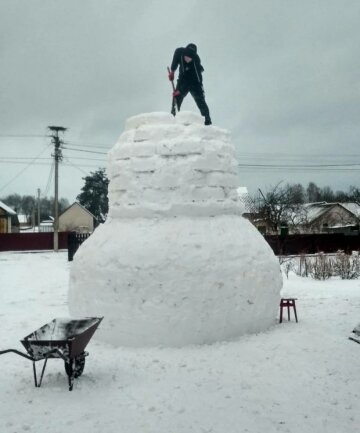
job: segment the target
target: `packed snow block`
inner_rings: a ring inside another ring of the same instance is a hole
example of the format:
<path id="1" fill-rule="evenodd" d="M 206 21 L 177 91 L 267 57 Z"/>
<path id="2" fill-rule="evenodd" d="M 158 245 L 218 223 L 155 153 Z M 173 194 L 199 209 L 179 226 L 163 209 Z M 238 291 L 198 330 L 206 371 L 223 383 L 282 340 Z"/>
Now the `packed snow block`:
<path id="1" fill-rule="evenodd" d="M 127 121 L 125 131 L 109 154 L 109 215 L 106 222 L 97 228 L 93 235 L 84 242 L 75 255 L 70 274 L 69 305 L 71 316 L 105 316 L 97 337 L 116 346 L 184 346 L 232 339 L 244 334 L 263 331 L 275 323 L 279 303 L 282 280 L 279 264 L 270 247 L 253 225 L 242 217 L 243 208 L 236 190 L 239 185 L 234 149 L 228 131 L 212 126 L 204 126 L 202 118 L 198 114 L 182 112 L 175 118 L 165 113 L 152 113 L 136 116 Z"/>

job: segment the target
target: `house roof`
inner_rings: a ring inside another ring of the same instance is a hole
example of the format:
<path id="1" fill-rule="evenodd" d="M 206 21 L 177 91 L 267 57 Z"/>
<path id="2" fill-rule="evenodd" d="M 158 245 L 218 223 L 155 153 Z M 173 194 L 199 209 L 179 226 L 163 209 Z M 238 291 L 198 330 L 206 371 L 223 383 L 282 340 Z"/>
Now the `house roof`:
<path id="1" fill-rule="evenodd" d="M 71 208 L 75 206 L 77 206 L 79 207 L 89 214 L 91 217 L 96 219 L 96 217 L 87 209 L 78 202 L 76 201 L 73 203 L 60 214 L 59 217 L 64 214 Z"/>
<path id="2" fill-rule="evenodd" d="M 354 214 L 355 216 L 359 218 L 360 216 L 360 204 L 356 203 L 341 203 L 342 206 L 350 212 Z"/>
<path id="3" fill-rule="evenodd" d="M 0 208 L 1 208 L 7 213 L 10 215 L 15 215 L 17 214 L 16 211 L 15 211 L 11 208 L 1 201 L 0 202 Z"/>
<path id="4" fill-rule="evenodd" d="M 293 219 L 295 223 L 296 222 L 301 223 L 304 216 L 301 213 L 301 209 L 305 212 L 306 218 L 307 223 L 312 223 L 326 213 L 330 209 L 336 206 L 342 207 L 348 212 L 359 218 L 360 214 L 360 206 L 356 203 L 342 203 L 334 202 L 336 203 L 320 202 L 316 202 L 314 203 L 306 203 L 302 205 L 299 205 L 300 213 L 296 214 Z"/>
<path id="5" fill-rule="evenodd" d="M 311 222 L 318 218 L 323 214 L 331 207 L 335 204 L 331 204 L 324 202 L 317 202 L 315 203 L 305 203 L 303 207 L 306 212 L 306 214 L 308 222 Z"/>

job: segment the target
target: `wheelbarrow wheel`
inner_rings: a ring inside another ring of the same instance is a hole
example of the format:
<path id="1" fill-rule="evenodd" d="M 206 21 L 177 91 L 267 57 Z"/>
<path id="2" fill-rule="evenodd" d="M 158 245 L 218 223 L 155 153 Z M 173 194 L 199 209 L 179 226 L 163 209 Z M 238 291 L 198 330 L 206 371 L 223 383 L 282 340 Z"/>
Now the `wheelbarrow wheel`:
<path id="1" fill-rule="evenodd" d="M 77 378 L 81 376 L 84 370 L 85 364 L 85 357 L 84 355 L 80 355 L 80 356 L 76 358 L 71 362 L 70 363 L 66 362 L 65 363 L 65 370 L 68 376 L 70 377 L 73 375 L 74 378 Z"/>

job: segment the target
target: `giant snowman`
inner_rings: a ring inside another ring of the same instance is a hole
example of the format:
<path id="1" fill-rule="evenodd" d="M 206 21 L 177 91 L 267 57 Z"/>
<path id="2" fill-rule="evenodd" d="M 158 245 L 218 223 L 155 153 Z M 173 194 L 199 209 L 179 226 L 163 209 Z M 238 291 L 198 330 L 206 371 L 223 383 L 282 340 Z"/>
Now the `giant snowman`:
<path id="1" fill-rule="evenodd" d="M 74 316 L 105 316 L 97 337 L 116 346 L 184 346 L 232 339 L 246 333 L 258 332 L 266 329 L 274 323 L 279 302 L 282 279 L 278 262 L 269 246 L 254 226 L 241 216 L 243 209 L 237 193 L 239 184 L 238 167 L 234 149 L 227 131 L 214 126 L 204 126 L 202 118 L 194 113 L 184 112 L 174 117 L 166 113 L 142 114 L 128 119 L 124 131 L 110 152 L 108 161 L 109 189 L 109 214 L 107 219 L 77 251 L 72 266 L 70 276 L 69 302 L 70 314 Z"/>

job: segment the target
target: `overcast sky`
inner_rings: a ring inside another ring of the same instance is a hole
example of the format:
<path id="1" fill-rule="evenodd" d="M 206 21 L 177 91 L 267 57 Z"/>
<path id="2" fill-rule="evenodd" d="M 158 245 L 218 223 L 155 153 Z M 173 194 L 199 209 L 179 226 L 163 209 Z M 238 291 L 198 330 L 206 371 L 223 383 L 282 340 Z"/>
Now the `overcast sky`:
<path id="1" fill-rule="evenodd" d="M 238 154 L 240 166 L 240 184 L 254 191 L 259 187 L 264 189 L 281 181 L 307 183 L 312 180 L 320 185 L 347 190 L 350 184 L 360 186 L 360 73 L 360 0 L 181 0 L 0 0 L 0 198 L 12 193 L 36 195 L 37 187 L 45 194 L 53 195 L 51 164 L 52 145 L 46 129 L 48 125 L 66 126 L 64 158 L 60 171 L 60 195 L 73 201 L 83 185 L 82 177 L 99 167 L 106 166 L 106 153 L 114 144 L 122 131 L 127 117 L 146 112 L 171 110 L 171 88 L 165 68 L 171 63 L 174 48 L 195 42 L 204 67 L 204 87 L 214 125 L 229 129 Z M 198 111 L 189 95 L 183 105 L 183 109 Z"/>

